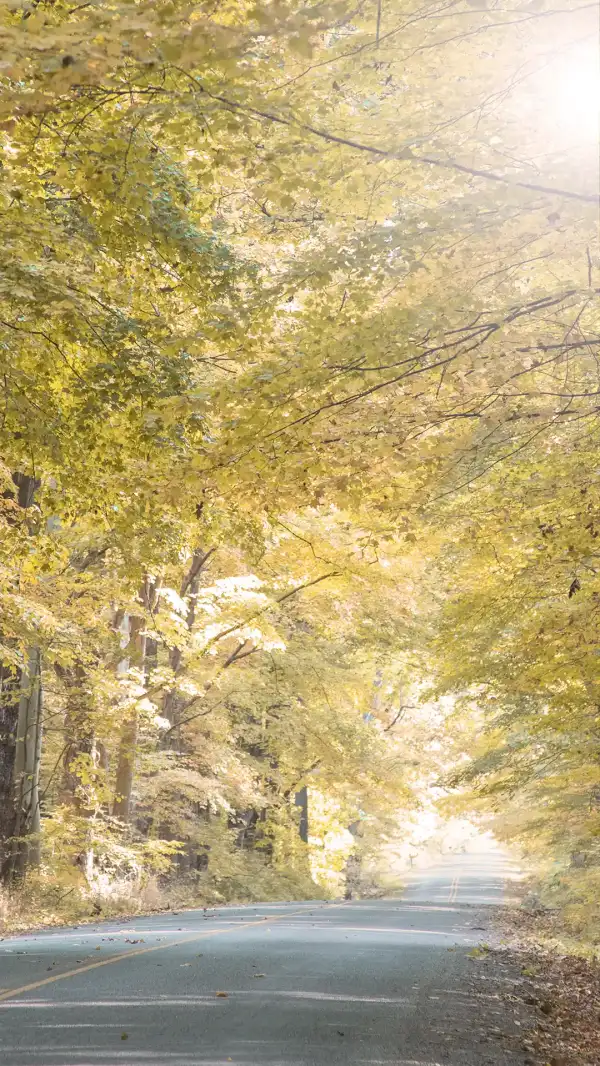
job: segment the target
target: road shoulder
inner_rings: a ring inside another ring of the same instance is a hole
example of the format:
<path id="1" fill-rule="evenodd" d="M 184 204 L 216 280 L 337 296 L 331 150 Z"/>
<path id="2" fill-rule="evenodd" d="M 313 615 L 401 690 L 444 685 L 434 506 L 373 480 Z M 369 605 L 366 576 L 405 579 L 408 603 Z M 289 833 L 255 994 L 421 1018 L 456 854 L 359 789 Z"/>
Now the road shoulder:
<path id="1" fill-rule="evenodd" d="M 480 975 L 486 981 L 496 982 L 514 1015 L 521 1036 L 516 1044 L 525 1055 L 524 1066 L 597 1066 L 600 1061 L 600 966 L 599 961 L 568 949 L 559 939 L 559 921 L 548 916 L 528 914 L 522 908 L 504 908 L 496 917 L 491 942 L 475 961 Z"/>

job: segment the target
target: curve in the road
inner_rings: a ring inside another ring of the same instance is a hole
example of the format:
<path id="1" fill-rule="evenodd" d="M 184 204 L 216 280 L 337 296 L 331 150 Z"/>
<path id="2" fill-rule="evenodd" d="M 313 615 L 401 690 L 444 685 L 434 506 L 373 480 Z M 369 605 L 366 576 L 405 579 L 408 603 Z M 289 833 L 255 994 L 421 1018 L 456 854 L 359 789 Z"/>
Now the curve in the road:
<path id="1" fill-rule="evenodd" d="M 10 939 L 0 943 L 2 1066 L 251 1066 L 522 1066 L 518 1022 L 501 997 L 502 987 L 468 952 L 486 935 L 491 903 L 502 903 L 510 870 L 501 855 L 448 857 L 435 868 L 413 874 L 402 898 L 338 903 L 275 904 L 223 909 L 214 914 L 198 911 L 136 919 Z M 97 950 L 111 952 L 108 958 L 94 958 Z"/>

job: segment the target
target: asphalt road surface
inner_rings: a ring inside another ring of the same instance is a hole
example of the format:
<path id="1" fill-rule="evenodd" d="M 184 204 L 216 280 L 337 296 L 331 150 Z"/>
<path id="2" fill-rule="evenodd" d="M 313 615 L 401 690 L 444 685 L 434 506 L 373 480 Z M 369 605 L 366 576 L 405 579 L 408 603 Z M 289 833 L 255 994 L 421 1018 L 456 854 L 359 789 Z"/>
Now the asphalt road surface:
<path id="1" fill-rule="evenodd" d="M 500 854 L 453 856 L 434 869 L 413 876 L 403 898 L 339 903 L 293 903 L 193 911 L 94 925 L 4 940 L 0 945 L 0 1059 L 3 1066 L 226 1066 L 461 1066 L 520 1066 L 524 1056 L 505 1042 L 485 1035 L 492 1026 L 499 1033 L 514 1024 L 494 986 L 474 988 L 471 948 L 484 939 L 489 906 L 502 902 L 508 870 Z"/>

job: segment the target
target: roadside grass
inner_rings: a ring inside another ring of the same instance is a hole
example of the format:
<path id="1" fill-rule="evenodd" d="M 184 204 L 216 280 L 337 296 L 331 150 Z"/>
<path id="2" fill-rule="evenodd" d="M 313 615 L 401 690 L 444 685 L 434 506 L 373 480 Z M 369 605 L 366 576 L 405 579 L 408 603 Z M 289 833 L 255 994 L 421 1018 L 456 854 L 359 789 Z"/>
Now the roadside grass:
<path id="1" fill-rule="evenodd" d="M 207 878 L 192 878 L 171 881 L 157 877 L 147 877 L 142 880 L 114 879 L 100 890 L 81 879 L 65 883 L 48 877 L 45 873 L 31 873 L 24 882 L 11 889 L 0 889 L 0 937 L 43 928 L 79 924 L 107 919 L 207 907 L 263 902 L 290 901 L 323 897 L 324 891 L 308 878 L 279 871 L 269 871 L 257 864 L 247 878 L 223 878 L 217 883 Z"/>

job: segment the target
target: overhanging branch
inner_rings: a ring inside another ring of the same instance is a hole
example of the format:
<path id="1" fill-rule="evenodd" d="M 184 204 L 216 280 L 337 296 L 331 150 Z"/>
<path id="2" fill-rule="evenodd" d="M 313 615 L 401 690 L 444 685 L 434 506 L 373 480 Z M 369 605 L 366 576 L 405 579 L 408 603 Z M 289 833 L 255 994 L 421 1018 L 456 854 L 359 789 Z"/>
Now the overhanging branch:
<path id="1" fill-rule="evenodd" d="M 186 71 L 177 68 L 193 82 L 197 89 L 211 99 L 220 103 L 230 111 L 244 113 L 257 120 L 264 120 L 293 129 L 297 129 L 325 141 L 375 156 L 383 160 L 403 160 L 436 168 L 445 169 L 510 187 L 522 188 L 529 191 L 585 203 L 600 204 L 600 195 L 580 193 L 573 190 L 557 188 L 538 183 L 523 181 L 491 171 L 468 166 L 451 159 L 441 159 L 427 155 L 415 155 L 411 149 L 404 147 L 398 150 L 382 148 L 339 136 L 311 125 L 270 112 L 237 102 L 221 95 L 211 93 L 202 86 L 200 82 Z"/>

